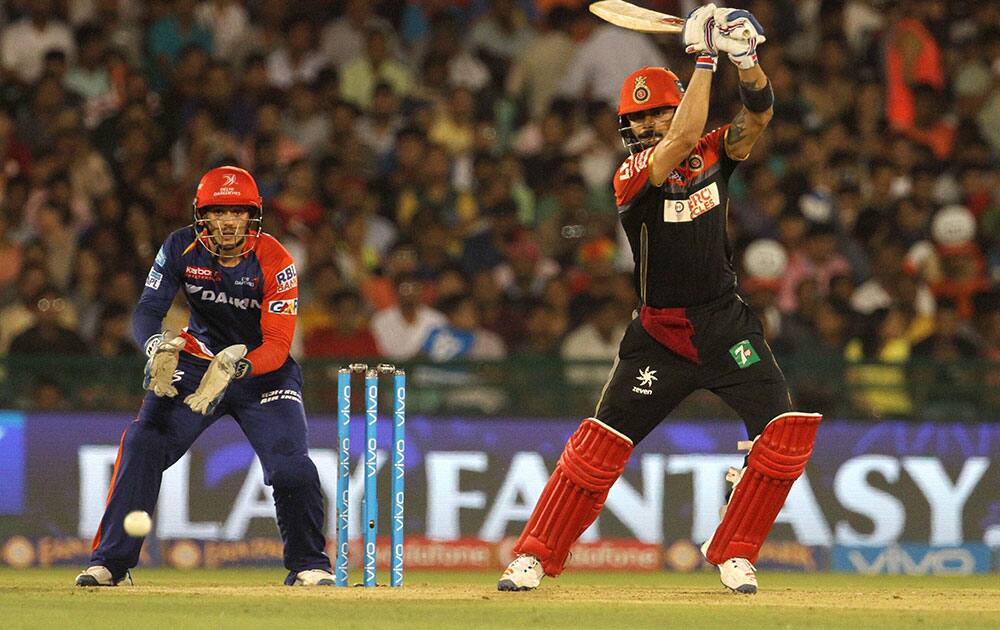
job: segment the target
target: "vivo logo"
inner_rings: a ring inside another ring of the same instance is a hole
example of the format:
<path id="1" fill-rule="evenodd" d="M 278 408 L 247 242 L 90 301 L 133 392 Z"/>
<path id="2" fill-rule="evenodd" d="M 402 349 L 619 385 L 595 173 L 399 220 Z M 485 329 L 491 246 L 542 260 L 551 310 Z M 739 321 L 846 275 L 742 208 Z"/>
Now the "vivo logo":
<path id="1" fill-rule="evenodd" d="M 966 545 L 954 547 L 934 547 L 926 545 L 906 544 L 872 548 L 854 547 L 836 547 L 834 551 L 834 569 L 870 575 L 969 575 L 984 570 L 979 565 L 984 563 L 977 560 L 976 545 Z M 989 565 L 989 554 L 987 549 L 985 556 L 987 570 Z"/>

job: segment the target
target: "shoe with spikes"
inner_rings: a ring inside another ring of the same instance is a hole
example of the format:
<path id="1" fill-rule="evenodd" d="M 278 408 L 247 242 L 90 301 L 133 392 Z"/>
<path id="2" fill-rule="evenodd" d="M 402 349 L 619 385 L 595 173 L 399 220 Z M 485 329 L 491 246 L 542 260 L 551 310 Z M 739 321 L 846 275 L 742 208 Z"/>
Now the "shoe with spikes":
<path id="1" fill-rule="evenodd" d="M 127 571 L 120 579 L 115 580 L 109 569 L 103 566 L 91 566 L 76 577 L 75 585 L 80 587 L 113 586 L 132 586 L 133 582 L 131 572 Z"/>
<path id="2" fill-rule="evenodd" d="M 545 574 L 541 564 L 535 556 L 522 554 L 509 564 L 502 575 L 497 587 L 499 591 L 525 591 L 537 588 Z"/>

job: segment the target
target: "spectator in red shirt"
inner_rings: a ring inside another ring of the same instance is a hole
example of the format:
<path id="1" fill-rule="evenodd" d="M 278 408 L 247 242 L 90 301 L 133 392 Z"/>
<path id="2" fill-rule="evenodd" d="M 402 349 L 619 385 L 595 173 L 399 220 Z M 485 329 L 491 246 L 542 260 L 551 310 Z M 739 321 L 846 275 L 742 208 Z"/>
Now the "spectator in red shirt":
<path id="1" fill-rule="evenodd" d="M 304 352 L 307 357 L 367 358 L 379 355 L 376 340 L 367 324 L 367 318 L 363 312 L 361 296 L 354 290 L 344 289 L 331 296 L 329 304 L 333 317 L 333 324 L 317 327 L 307 334 L 304 343 Z"/>

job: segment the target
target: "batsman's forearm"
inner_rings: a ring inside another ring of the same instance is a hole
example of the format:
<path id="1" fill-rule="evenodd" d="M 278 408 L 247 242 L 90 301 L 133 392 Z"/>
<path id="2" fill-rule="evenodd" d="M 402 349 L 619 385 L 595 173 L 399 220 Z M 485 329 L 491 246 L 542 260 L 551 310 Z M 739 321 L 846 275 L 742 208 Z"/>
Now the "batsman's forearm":
<path id="1" fill-rule="evenodd" d="M 766 75 L 758 64 L 749 69 L 738 69 L 740 83 L 750 88 L 759 90 L 765 86 L 768 80 Z"/>
<path id="2" fill-rule="evenodd" d="M 680 162 L 688 156 L 698 141 L 707 121 L 711 83 L 713 72 L 706 69 L 696 69 L 672 121 L 666 136 L 657 144 L 652 154 L 650 169 L 650 183 L 657 187 L 664 182 L 670 172 L 675 169 Z"/>

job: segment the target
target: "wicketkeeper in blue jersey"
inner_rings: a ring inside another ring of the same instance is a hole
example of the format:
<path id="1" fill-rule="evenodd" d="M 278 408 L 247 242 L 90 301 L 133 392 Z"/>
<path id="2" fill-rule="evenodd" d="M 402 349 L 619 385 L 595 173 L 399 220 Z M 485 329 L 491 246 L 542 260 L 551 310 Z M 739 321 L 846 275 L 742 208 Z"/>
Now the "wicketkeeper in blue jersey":
<path id="1" fill-rule="evenodd" d="M 75 579 L 78 586 L 112 586 L 132 583 L 130 571 L 137 564 L 143 539 L 128 536 L 122 527 L 126 515 L 137 510 L 154 513 L 163 472 L 186 453 L 200 433 L 222 416 L 230 416 L 239 424 L 260 459 L 268 486 L 272 486 L 279 530 L 283 541 L 287 585 L 334 585 L 325 551 L 323 498 L 316 467 L 308 456 L 306 420 L 301 395 L 302 371 L 289 354 L 298 307 L 297 275 L 293 259 L 277 240 L 261 231 L 262 201 L 253 177 L 243 169 L 225 165 L 207 172 L 200 181 L 194 201 L 194 223 L 171 234 L 159 249 L 132 319 L 135 339 L 148 355 L 144 384 L 147 393 L 137 417 L 122 434 L 104 514 L 94 540 L 90 566 Z M 189 325 L 181 331 L 161 330 L 162 321 L 177 291 L 182 288 L 190 308 Z"/>

